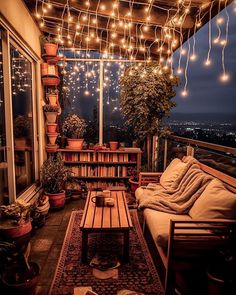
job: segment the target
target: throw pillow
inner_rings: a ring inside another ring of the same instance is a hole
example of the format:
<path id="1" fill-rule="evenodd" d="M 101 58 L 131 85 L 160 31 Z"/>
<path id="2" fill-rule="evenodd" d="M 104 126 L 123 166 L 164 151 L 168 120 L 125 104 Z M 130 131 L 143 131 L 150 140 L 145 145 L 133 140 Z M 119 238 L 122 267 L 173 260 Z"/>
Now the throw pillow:
<path id="1" fill-rule="evenodd" d="M 210 181 L 206 188 L 195 202 L 191 209 L 190 208 L 189 214 L 192 218 L 199 219 L 216 219 L 214 218 L 223 219 L 236 219 L 236 194 L 226 189 L 224 185 L 221 181 L 217 179 L 212 179 L 214 180 Z"/>
<path id="2" fill-rule="evenodd" d="M 177 188 L 179 183 L 183 176 L 186 171 L 186 168 L 187 164 L 182 162 L 180 159 L 176 158 L 171 161 L 171 162 L 167 167 L 163 173 L 160 179 L 160 183 L 164 188 L 168 190 Z"/>

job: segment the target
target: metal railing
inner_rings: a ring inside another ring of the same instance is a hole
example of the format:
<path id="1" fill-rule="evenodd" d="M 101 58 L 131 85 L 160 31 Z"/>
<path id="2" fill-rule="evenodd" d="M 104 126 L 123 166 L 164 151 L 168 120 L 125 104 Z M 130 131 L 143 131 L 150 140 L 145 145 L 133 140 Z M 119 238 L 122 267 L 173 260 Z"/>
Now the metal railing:
<path id="1" fill-rule="evenodd" d="M 200 162 L 225 173 L 231 176 L 236 177 L 236 148 L 224 146 L 193 139 L 176 136 L 172 135 L 164 139 L 163 148 L 163 171 L 169 163 L 175 156 L 180 158 L 185 155 L 190 155 L 195 157 Z"/>

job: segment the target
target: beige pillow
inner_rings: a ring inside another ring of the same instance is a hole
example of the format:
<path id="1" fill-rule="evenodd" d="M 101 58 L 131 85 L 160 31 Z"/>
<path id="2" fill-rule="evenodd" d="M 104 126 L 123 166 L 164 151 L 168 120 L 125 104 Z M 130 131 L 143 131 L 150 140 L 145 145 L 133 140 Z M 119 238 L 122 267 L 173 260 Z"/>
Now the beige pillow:
<path id="1" fill-rule="evenodd" d="M 236 194 L 226 189 L 221 181 L 217 179 L 212 179 L 207 186 L 200 196 L 195 202 L 191 209 L 190 208 L 189 214 L 192 218 L 205 219 L 212 219 L 216 218 L 221 219 L 236 219 Z"/>
<path id="2" fill-rule="evenodd" d="M 175 159 L 171 161 L 171 162 L 167 167 L 163 173 L 160 179 L 160 184 L 166 189 L 175 189 L 178 185 L 183 176 L 183 175 L 186 171 L 186 168 L 187 164 L 182 162 L 180 159 L 176 158 Z"/>

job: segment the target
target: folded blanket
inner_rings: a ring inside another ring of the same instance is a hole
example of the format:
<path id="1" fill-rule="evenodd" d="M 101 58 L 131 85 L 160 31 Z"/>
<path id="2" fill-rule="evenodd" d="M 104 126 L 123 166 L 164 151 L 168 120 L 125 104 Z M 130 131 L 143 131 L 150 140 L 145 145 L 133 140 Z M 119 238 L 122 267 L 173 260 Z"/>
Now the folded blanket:
<path id="1" fill-rule="evenodd" d="M 150 184 L 146 187 L 145 192 L 145 197 L 139 199 L 139 209 L 149 208 L 169 213 L 180 214 L 186 214 L 190 209 L 196 200 L 201 194 L 209 182 L 213 177 L 205 173 L 200 169 L 199 165 L 192 162 L 188 164 L 188 168 L 185 174 L 176 189 L 166 190 L 162 187 L 163 186 Z"/>

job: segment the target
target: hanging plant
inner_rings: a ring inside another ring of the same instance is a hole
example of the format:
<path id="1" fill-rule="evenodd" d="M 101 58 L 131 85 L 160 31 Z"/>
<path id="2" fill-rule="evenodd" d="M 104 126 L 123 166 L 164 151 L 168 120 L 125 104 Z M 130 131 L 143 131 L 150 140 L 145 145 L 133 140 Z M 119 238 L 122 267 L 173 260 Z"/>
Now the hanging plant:
<path id="1" fill-rule="evenodd" d="M 144 140 L 149 135 L 156 135 L 161 131 L 160 128 L 161 120 L 165 117 L 169 116 L 172 108 L 176 106 L 176 103 L 171 100 L 176 94 L 174 87 L 178 85 L 178 77 L 172 75 L 170 70 L 164 70 L 159 64 L 153 63 L 148 64 L 143 64 L 137 67 L 132 65 L 128 67 L 120 81 L 121 89 L 121 94 L 120 101 L 121 109 L 126 120 L 125 124 L 128 126 L 133 126 L 135 134 L 140 140 Z"/>

